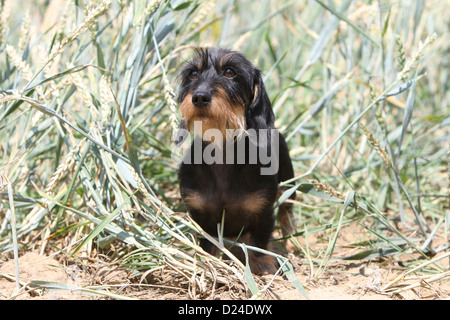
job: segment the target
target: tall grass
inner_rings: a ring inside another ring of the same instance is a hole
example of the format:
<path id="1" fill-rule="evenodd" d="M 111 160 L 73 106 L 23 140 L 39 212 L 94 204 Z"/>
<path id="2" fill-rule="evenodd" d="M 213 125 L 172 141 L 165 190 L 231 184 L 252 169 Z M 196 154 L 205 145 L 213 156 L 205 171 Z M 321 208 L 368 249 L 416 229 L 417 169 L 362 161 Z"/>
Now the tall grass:
<path id="1" fill-rule="evenodd" d="M 450 223 L 448 196 L 448 99 L 449 64 L 448 20 L 445 2 L 399 1 L 186 1 L 73 1 L 53 0 L 48 3 L 1 0 L 0 5 L 0 201 L 0 252 L 39 250 L 43 253 L 56 250 L 73 257 L 90 257 L 100 252 L 111 253 L 111 245 L 121 246 L 123 251 L 115 252 L 115 262 L 124 265 L 142 278 L 161 269 L 170 270 L 186 281 L 191 298 L 212 298 L 217 285 L 230 286 L 232 282 L 257 299 L 268 289 L 223 247 L 223 253 L 232 259 L 227 261 L 208 255 L 198 246 L 194 236 L 206 236 L 220 246 L 220 242 L 206 234 L 186 215 L 177 190 L 177 164 L 172 158 L 172 137 L 180 117 L 175 100 L 178 70 L 192 56 L 194 47 L 216 45 L 240 50 L 264 72 L 266 86 L 277 117 L 276 124 L 288 141 L 296 172 L 296 177 L 287 183 L 290 187 L 279 201 L 286 201 L 290 192 L 297 192 L 300 200 L 293 206 L 299 230 L 296 243 L 310 265 L 312 277 L 320 277 L 331 261 L 341 230 L 349 225 L 359 225 L 364 230 L 357 254 L 346 259 L 369 259 L 410 255 L 404 275 L 417 271 L 434 273 L 438 282 L 448 276 L 448 243 L 432 244 L 438 235 L 448 238 Z M 277 254 L 289 280 L 303 292 L 288 260 Z M 315 232 L 323 232 L 328 242 L 325 249 L 319 249 L 307 239 Z M 83 288 L 118 299 L 113 288 Z M 391 290 L 401 277 L 383 289 Z"/>

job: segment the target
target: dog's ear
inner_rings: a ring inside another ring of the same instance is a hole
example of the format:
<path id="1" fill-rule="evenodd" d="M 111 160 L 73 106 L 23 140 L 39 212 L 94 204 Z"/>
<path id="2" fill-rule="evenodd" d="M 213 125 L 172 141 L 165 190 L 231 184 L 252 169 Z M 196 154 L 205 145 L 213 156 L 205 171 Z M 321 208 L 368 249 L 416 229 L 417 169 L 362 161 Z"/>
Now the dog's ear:
<path id="1" fill-rule="evenodd" d="M 260 129 L 267 129 L 274 128 L 274 121 L 275 119 L 271 104 L 264 85 L 260 72 L 259 71 L 254 82 L 253 94 L 254 94 L 253 100 L 250 106 L 247 110 L 246 118 L 247 122 L 247 128 Z"/>

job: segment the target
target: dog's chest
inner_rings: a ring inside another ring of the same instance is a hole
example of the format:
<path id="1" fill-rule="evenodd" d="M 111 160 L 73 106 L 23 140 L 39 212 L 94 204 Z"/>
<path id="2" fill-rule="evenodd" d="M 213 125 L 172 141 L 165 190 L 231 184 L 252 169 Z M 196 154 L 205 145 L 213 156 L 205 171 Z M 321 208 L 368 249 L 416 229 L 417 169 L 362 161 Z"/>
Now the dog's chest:
<path id="1" fill-rule="evenodd" d="M 189 179 L 181 179 L 181 187 L 183 200 L 188 210 L 204 229 L 211 229 L 210 232 L 216 229 L 218 223 L 225 219 L 225 226 L 235 226 L 238 230 L 243 226 L 249 225 L 254 218 L 262 212 L 272 207 L 276 194 L 276 184 L 271 181 L 270 177 L 262 178 L 254 175 L 249 168 L 238 168 L 229 166 L 221 166 L 211 167 L 200 166 L 184 173 L 189 176 Z M 231 232 L 237 231 L 235 230 L 228 230 Z"/>

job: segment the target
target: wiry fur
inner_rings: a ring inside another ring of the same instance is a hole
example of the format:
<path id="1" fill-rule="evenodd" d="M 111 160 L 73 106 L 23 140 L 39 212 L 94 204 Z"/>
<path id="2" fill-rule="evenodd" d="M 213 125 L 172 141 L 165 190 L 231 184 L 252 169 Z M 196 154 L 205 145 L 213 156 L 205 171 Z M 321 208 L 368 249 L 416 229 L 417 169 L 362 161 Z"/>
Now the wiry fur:
<path id="1" fill-rule="evenodd" d="M 261 175 L 261 168 L 266 166 L 258 159 L 257 163 L 250 163 L 247 151 L 244 163 L 218 164 L 194 163 L 194 161 L 184 161 L 179 169 L 180 192 L 186 207 L 193 218 L 206 232 L 217 236 L 217 226 L 224 218 L 223 236 L 267 250 L 274 226 L 274 211 L 273 206 L 279 195 L 278 183 L 293 177 L 293 169 L 286 142 L 280 133 L 278 160 L 280 169 L 274 175 Z M 218 129 L 223 133 L 228 129 L 256 130 L 267 129 L 267 141 L 270 141 L 270 129 L 275 129 L 274 124 L 275 117 L 261 77 L 261 72 L 256 68 L 240 53 L 220 48 L 214 48 L 206 50 L 199 50 L 197 56 L 181 71 L 181 85 L 178 100 L 181 105 L 182 119 L 181 126 L 192 131 L 194 121 L 201 121 L 203 130 L 194 134 L 200 140 L 205 130 L 212 128 Z M 277 263 L 273 257 L 249 250 L 249 261 L 251 270 L 255 273 L 275 272 Z M 285 203 L 280 207 L 278 218 L 285 236 L 293 232 L 292 204 Z M 211 95 L 211 100 L 206 107 L 198 107 L 193 102 L 193 96 L 200 91 Z M 212 253 L 216 253 L 214 246 L 205 239 L 201 239 L 201 247 Z M 235 246 L 233 253 L 244 262 L 244 256 L 242 250 Z M 196 152 L 192 145 L 184 159 L 193 159 Z M 236 75 L 228 79 L 224 73 L 230 68 Z M 268 143 L 257 147 L 267 149 L 269 153 L 274 152 Z M 210 142 L 203 140 L 201 143 L 203 151 Z M 249 139 L 245 134 L 234 139 Z M 248 140 L 244 140 L 247 150 L 249 144 Z M 236 161 L 236 151 L 234 155 Z"/>

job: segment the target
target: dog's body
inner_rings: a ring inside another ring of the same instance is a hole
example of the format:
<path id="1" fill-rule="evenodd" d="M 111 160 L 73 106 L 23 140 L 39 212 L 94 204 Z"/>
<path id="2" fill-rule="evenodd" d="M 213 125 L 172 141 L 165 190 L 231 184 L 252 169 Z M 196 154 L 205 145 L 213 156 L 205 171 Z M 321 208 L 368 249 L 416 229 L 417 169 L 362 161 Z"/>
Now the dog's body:
<path id="1" fill-rule="evenodd" d="M 195 133 L 195 139 L 180 166 L 179 177 L 181 195 L 187 209 L 195 221 L 208 233 L 217 236 L 219 232 L 223 232 L 223 236 L 256 247 L 267 249 L 274 226 L 274 204 L 279 195 L 278 184 L 293 177 L 293 169 L 286 142 L 274 127 L 274 114 L 259 71 L 241 54 L 226 49 L 215 48 L 199 52 L 198 56 L 183 70 L 179 100 L 183 117 L 181 126 Z M 276 271 L 275 262 L 272 257 L 249 250 L 249 261 L 251 270 L 255 273 L 270 272 Z M 282 227 L 283 235 L 287 235 L 293 232 L 291 215 L 292 204 L 286 202 L 279 207 L 278 219 Z M 217 161 L 210 163 L 202 157 L 196 162 L 196 158 L 201 152 L 202 156 L 213 143 L 216 148 L 212 153 Z M 225 138 L 213 140 L 205 138 L 208 129 L 216 129 Z M 276 162 L 277 171 L 263 174 L 272 164 L 264 160 L 263 155 L 270 155 Z M 210 253 L 216 252 L 214 245 L 205 239 L 201 239 L 201 246 Z M 240 260 L 245 260 L 241 249 L 232 251 Z M 203 126 L 200 130 L 196 129 L 195 120 Z M 228 134 L 230 129 L 237 130 L 238 134 Z"/>

